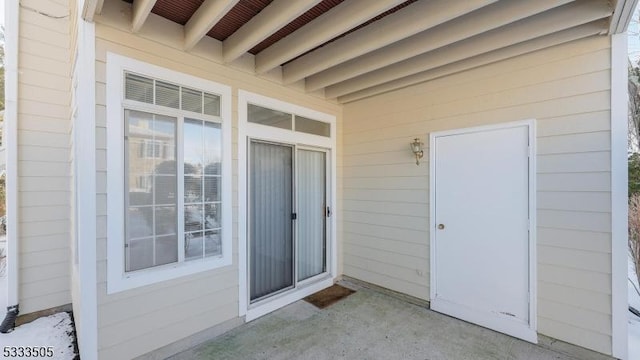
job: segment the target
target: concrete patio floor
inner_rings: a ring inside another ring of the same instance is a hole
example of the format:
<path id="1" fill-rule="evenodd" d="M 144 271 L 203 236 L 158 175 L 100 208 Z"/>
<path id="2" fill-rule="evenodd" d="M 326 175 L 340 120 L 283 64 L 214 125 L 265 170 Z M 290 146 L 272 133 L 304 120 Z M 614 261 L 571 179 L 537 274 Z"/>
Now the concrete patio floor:
<path id="1" fill-rule="evenodd" d="M 411 359 L 429 360 L 448 359 L 520 359 L 565 360 L 610 359 L 596 353 L 546 338 L 541 340 L 542 345 L 536 345 L 437 313 L 381 292 L 365 288 L 350 282 L 339 283 L 357 292 L 322 310 L 304 301 L 299 301 L 266 316 L 236 328 L 229 332 L 170 358 L 174 360 L 199 359 Z"/>

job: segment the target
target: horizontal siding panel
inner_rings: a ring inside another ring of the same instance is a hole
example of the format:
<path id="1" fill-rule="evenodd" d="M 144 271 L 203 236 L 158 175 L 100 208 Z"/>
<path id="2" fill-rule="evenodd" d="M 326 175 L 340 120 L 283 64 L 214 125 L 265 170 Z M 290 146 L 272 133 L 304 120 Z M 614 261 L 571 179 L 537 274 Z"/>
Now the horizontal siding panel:
<path id="1" fill-rule="evenodd" d="M 541 264 L 560 265 L 564 267 L 592 272 L 598 272 L 604 274 L 610 274 L 611 270 L 611 255 L 607 253 L 591 252 L 582 250 L 551 247 L 542 245 L 538 247 L 538 262 Z"/>
<path id="2" fill-rule="evenodd" d="M 20 196 L 29 192 L 40 192 L 34 196 L 43 196 L 42 192 L 52 191 L 67 192 L 70 190 L 70 178 L 67 176 L 50 176 L 46 178 L 40 177 L 24 177 L 20 178 L 20 188 L 19 192 Z"/>
<path id="3" fill-rule="evenodd" d="M 574 306 L 601 314 L 610 315 L 611 311 L 611 299 L 610 295 L 604 294 L 597 292 L 550 283 L 539 280 L 538 285 L 539 300 L 546 299 L 568 305 Z"/>
<path id="4" fill-rule="evenodd" d="M 39 266 L 29 267 L 25 267 L 20 269 L 20 283 L 24 284 L 47 280 L 65 276 L 68 276 L 70 268 L 70 265 L 68 261 L 64 262 L 60 262 Z"/>
<path id="5" fill-rule="evenodd" d="M 544 118 L 537 121 L 537 136 L 540 137 L 595 132 L 604 132 L 610 130 L 610 116 L 609 111 L 600 111 L 594 112 L 581 113 L 559 117 Z"/>
<path id="6" fill-rule="evenodd" d="M 39 206 L 37 207 L 20 207 L 19 212 L 20 215 L 19 220 L 21 223 L 38 222 L 47 221 L 64 220 L 70 218 L 70 212 L 71 208 L 68 206 Z M 68 197 L 71 194 L 67 194 Z"/>
<path id="7" fill-rule="evenodd" d="M 538 310 L 541 316 L 547 318 L 556 320 L 568 324 L 580 324 L 579 328 L 604 335 L 611 335 L 610 327 L 611 319 L 611 315 L 598 314 L 573 306 L 559 303 L 543 299 L 541 299 L 538 304 Z"/>
<path id="8" fill-rule="evenodd" d="M 426 217 L 406 216 L 362 212 L 348 211 L 346 209 L 343 213 L 342 219 L 347 222 L 394 227 L 399 227 L 407 229 L 422 231 L 428 231 L 428 220 Z"/>
<path id="9" fill-rule="evenodd" d="M 39 236 L 36 238 L 25 237 L 21 237 L 23 240 L 21 244 L 20 252 L 26 254 L 26 253 L 39 252 L 54 250 L 66 249 L 69 245 L 70 240 L 68 234 L 52 234 L 54 235 Z M 67 251 L 69 252 L 68 248 Z"/>
<path id="10" fill-rule="evenodd" d="M 611 353 L 611 336 L 600 334 L 552 319 L 541 316 L 538 323 L 538 331 L 543 334 L 571 343 L 591 349 L 602 353 L 609 354 Z"/>
<path id="11" fill-rule="evenodd" d="M 400 254 L 396 252 L 388 252 L 364 246 L 356 246 L 346 242 L 343 245 L 343 252 L 351 254 L 357 254 L 358 257 L 379 263 L 382 263 L 390 265 L 395 265 L 425 276 L 429 276 L 428 263 L 426 259 L 415 256 Z"/>
<path id="12" fill-rule="evenodd" d="M 71 196 L 70 191 L 42 191 L 38 192 L 34 191 L 28 191 L 19 193 L 19 202 L 21 206 L 21 211 L 26 211 L 33 207 L 39 207 L 54 206 L 70 208 Z"/>
<path id="13" fill-rule="evenodd" d="M 238 291 L 237 286 L 233 286 L 226 289 L 208 294 L 192 299 L 187 300 L 182 302 L 178 309 L 172 308 L 172 311 L 157 311 L 133 318 L 121 323 L 99 327 L 100 337 L 100 346 L 104 347 L 108 347 L 123 343 L 133 338 L 152 333 L 158 328 L 167 326 L 180 321 L 185 318 L 195 316 L 203 313 L 231 303 L 236 305 L 234 312 L 226 315 L 230 318 L 237 315 L 237 297 Z M 99 322 L 105 319 L 100 315 Z M 149 297 L 147 301 L 153 301 Z M 128 331 L 123 331 L 123 329 L 128 329 Z"/>
<path id="14" fill-rule="evenodd" d="M 611 196 L 609 192 L 550 192 L 538 191 L 537 196 L 537 203 L 538 209 L 559 210 L 564 210 L 587 211 L 611 213 Z"/>
<path id="15" fill-rule="evenodd" d="M 25 11 L 21 11 L 20 16 L 21 22 L 27 24 L 31 24 L 41 28 L 41 31 L 51 31 L 63 34 L 68 34 L 69 30 L 68 23 L 61 21 L 57 19 L 45 17 L 41 15 L 34 12 Z"/>
<path id="16" fill-rule="evenodd" d="M 538 226 L 573 230 L 583 230 L 599 232 L 611 232 L 611 215 L 607 213 L 578 212 L 574 211 L 544 210 L 538 210 L 537 215 L 537 222 Z"/>
<path id="17" fill-rule="evenodd" d="M 352 277 L 367 282 L 395 291 L 413 296 L 420 299 L 429 300 L 429 286 L 416 284 L 405 281 L 387 275 L 383 273 L 379 273 L 374 270 L 362 269 L 349 263 L 345 263 L 344 268 L 344 275 Z"/>
<path id="18" fill-rule="evenodd" d="M 428 204 L 428 191 L 424 190 L 383 190 L 361 189 L 352 189 L 344 194 L 344 199 L 359 200 L 388 201 L 396 202 L 417 203 Z"/>
<path id="19" fill-rule="evenodd" d="M 563 263 L 555 265 L 545 264 L 538 264 L 538 278 L 543 281 L 559 285 L 563 285 L 582 289 L 607 294 L 611 294 L 611 276 L 607 273 L 600 273 L 592 271 L 585 271 L 567 268 Z"/>
<path id="20" fill-rule="evenodd" d="M 32 54 L 20 51 L 19 56 L 19 65 L 22 71 L 35 70 L 42 71 L 51 74 L 69 75 L 70 71 L 70 66 L 68 62 L 70 60 L 62 60 L 48 57 L 47 55 L 39 54 Z"/>
<path id="21" fill-rule="evenodd" d="M 45 54 L 49 59 L 53 59 L 61 61 L 69 61 L 71 56 L 68 48 L 60 47 L 53 45 L 47 43 L 46 35 L 42 37 L 44 38 L 39 41 L 28 39 L 20 38 L 20 53 L 29 54 L 37 56 L 40 54 Z M 64 73 L 68 74 L 70 69 Z"/>
<path id="22" fill-rule="evenodd" d="M 343 167 L 351 166 L 374 165 L 412 164 L 415 164 L 415 158 L 409 149 L 408 142 L 405 150 L 404 151 L 382 152 L 377 152 L 374 154 L 362 154 L 352 155 L 348 153 L 343 154 Z M 428 151 L 424 152 L 428 154 Z"/>
<path id="23" fill-rule="evenodd" d="M 355 136 L 344 134 L 344 141 L 343 148 L 344 156 L 351 155 L 372 155 L 373 153 L 384 152 L 397 152 L 406 151 L 411 155 L 409 144 L 412 140 L 411 138 L 407 139 L 406 137 L 390 138 L 364 142 L 353 144 L 352 141 L 362 140 L 356 134 Z M 428 137 L 420 138 L 427 148 L 429 144 Z"/>
<path id="24" fill-rule="evenodd" d="M 608 170 L 602 172 L 564 173 L 553 173 L 537 174 L 537 190 L 540 192 L 546 191 L 567 192 L 574 192 L 572 191 L 585 192 L 589 191 L 598 192 L 610 192 L 611 186 L 611 174 Z"/>
<path id="25" fill-rule="evenodd" d="M 38 102 L 29 100 L 19 99 L 18 101 L 19 115 L 25 114 L 32 115 L 48 117 L 54 117 L 62 119 L 67 119 L 70 115 L 70 107 L 65 105 L 59 105 L 43 103 Z"/>
<path id="26" fill-rule="evenodd" d="M 20 252 L 20 268 L 32 268 L 41 266 L 52 265 L 64 262 L 69 263 L 70 257 L 70 250 L 67 248 L 63 248 L 59 249 L 55 249 L 35 252 Z M 36 242 L 37 240 L 31 238 L 31 242 Z M 67 276 L 69 274 L 59 274 Z"/>
<path id="27" fill-rule="evenodd" d="M 71 84 L 70 77 L 66 74 L 53 74 L 45 72 L 40 69 L 31 69 L 20 74 L 19 79 L 19 84 L 27 84 L 41 87 L 47 89 L 51 89 L 70 88 Z"/>
<path id="28" fill-rule="evenodd" d="M 374 177 L 379 176 L 382 174 L 392 174 L 395 176 L 427 176 L 428 172 L 428 162 L 426 161 L 421 162 L 421 166 L 417 166 L 410 164 L 396 164 L 380 166 L 373 165 L 357 166 L 343 166 L 341 169 L 345 178 L 360 177 Z"/>
<path id="29" fill-rule="evenodd" d="M 122 343 L 108 347 L 104 347 L 100 344 L 99 354 L 101 358 L 110 359 L 124 359 L 139 356 L 147 353 L 150 351 L 183 338 L 187 334 L 194 334 L 211 327 L 214 324 L 219 324 L 223 322 L 234 318 L 237 314 L 238 303 L 230 303 L 191 317 L 184 317 L 179 321 L 163 327 L 154 329 L 154 331 L 139 336 L 128 339 Z"/>
<path id="30" fill-rule="evenodd" d="M 20 130 L 27 130 L 40 132 L 64 134 L 70 134 L 71 123 L 68 119 L 64 119 L 49 117 L 34 116 L 24 114 L 26 115 L 21 115 L 20 121 L 18 126 Z"/>
<path id="31" fill-rule="evenodd" d="M 69 304 L 71 303 L 71 298 L 69 289 L 63 289 L 65 290 L 52 294 L 47 294 L 40 296 L 28 298 L 20 298 L 20 313 L 25 314 Z"/>
<path id="32" fill-rule="evenodd" d="M 429 237 L 425 231 L 419 231 L 394 227 L 388 227 L 377 225 L 364 224 L 345 221 L 344 220 L 343 227 L 345 233 L 352 233 L 367 236 L 374 236 L 394 240 L 405 241 L 419 244 L 424 243 L 424 239 Z"/>
<path id="33" fill-rule="evenodd" d="M 611 149 L 611 133 L 607 131 L 601 131 L 601 132 L 561 135 L 542 137 L 538 137 L 536 146 L 538 155 L 587 152 L 608 151 Z"/>
<path id="34" fill-rule="evenodd" d="M 379 214 L 384 214 L 405 216 L 428 217 L 429 215 L 429 207 L 427 204 L 419 203 L 411 203 L 401 202 L 361 200 L 344 199 L 342 202 L 342 209 L 345 211 L 352 211 L 365 212 Z M 345 187 L 345 191 L 350 191 L 350 188 Z"/>
<path id="35" fill-rule="evenodd" d="M 557 173 L 561 172 L 565 173 L 580 172 L 600 172 L 609 171 L 610 167 L 610 151 L 600 151 L 595 152 L 572 154 L 539 155 L 537 158 L 537 173 Z"/>
<path id="36" fill-rule="evenodd" d="M 70 279 L 67 275 L 62 277 L 54 278 L 36 282 L 21 284 L 20 290 L 22 299 L 37 298 L 48 295 L 60 293 L 62 291 L 70 291 Z"/>
<path id="37" fill-rule="evenodd" d="M 580 249 L 580 250 L 610 253 L 611 249 L 611 234 L 608 232 L 597 232 L 581 230 L 547 228 L 538 226 L 537 231 L 537 241 L 538 245 L 547 245 L 557 247 L 561 247 L 569 249 Z"/>
<path id="38" fill-rule="evenodd" d="M 386 189 L 388 190 L 395 189 L 418 190 L 423 190 L 427 185 L 428 187 L 429 180 L 427 176 L 407 176 L 403 177 L 395 176 L 385 176 L 381 174 L 380 176 L 372 177 L 348 177 L 343 179 L 343 188 L 348 189 L 378 189 L 382 190 Z"/>
<path id="39" fill-rule="evenodd" d="M 363 257 L 358 254 L 354 254 L 344 251 L 343 254 L 345 259 L 345 263 L 347 263 L 351 266 L 389 276 L 394 278 L 399 282 L 406 281 L 421 286 L 427 286 L 429 275 L 428 273 L 418 274 L 416 270 L 395 264 L 385 263 Z"/>
<path id="40" fill-rule="evenodd" d="M 127 298 L 122 301 L 117 302 L 113 302 L 100 306 L 99 315 L 101 318 L 100 326 L 105 327 L 122 322 L 135 322 L 139 318 L 152 313 L 156 313 L 166 311 L 171 311 L 176 307 L 181 307 L 184 302 L 202 297 L 209 296 L 216 292 L 223 291 L 237 279 L 237 272 L 225 272 L 194 281 L 191 281 L 179 283 L 169 288 L 158 289 L 149 293 L 143 297 L 142 296 Z"/>
<path id="41" fill-rule="evenodd" d="M 69 162 L 70 154 L 70 148 L 56 148 L 41 146 L 33 146 L 18 146 L 20 160 L 27 161 L 38 161 L 65 162 Z"/>
<path id="42" fill-rule="evenodd" d="M 31 222 L 27 224 L 21 224 L 19 231 L 21 237 L 33 237 L 49 235 L 56 234 L 68 234 L 70 228 L 68 220 L 62 221 L 53 221 Z"/>
<path id="43" fill-rule="evenodd" d="M 18 170 L 21 177 L 37 177 L 58 176 L 62 176 L 69 175 L 70 169 L 70 165 L 68 162 L 64 163 L 55 163 L 43 161 L 18 161 Z"/>
<path id="44" fill-rule="evenodd" d="M 415 243 L 404 241 L 388 239 L 351 233 L 345 233 L 343 237 L 343 244 L 345 245 L 349 244 L 355 248 L 360 247 L 365 247 L 381 251 L 390 252 L 422 258 L 426 264 L 428 262 L 429 254 L 429 246 L 428 239 L 423 239 L 423 243 Z"/>

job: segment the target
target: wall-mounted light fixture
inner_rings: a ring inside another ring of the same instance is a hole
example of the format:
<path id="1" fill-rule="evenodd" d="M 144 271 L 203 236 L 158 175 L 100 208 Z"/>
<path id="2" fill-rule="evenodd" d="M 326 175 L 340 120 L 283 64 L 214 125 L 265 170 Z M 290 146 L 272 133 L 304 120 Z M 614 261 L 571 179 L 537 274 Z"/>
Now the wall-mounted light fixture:
<path id="1" fill-rule="evenodd" d="M 424 144 L 420 141 L 420 138 L 415 138 L 413 142 L 411 143 L 410 144 L 411 149 L 415 156 L 416 160 L 416 165 L 419 165 L 419 161 L 424 155 L 423 149 L 422 148 Z"/>

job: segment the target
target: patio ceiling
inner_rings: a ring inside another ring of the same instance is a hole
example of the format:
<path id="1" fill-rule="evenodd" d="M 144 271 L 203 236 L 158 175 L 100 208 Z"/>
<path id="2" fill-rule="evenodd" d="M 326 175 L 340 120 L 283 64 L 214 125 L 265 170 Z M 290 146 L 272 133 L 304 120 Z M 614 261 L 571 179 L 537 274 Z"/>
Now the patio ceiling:
<path id="1" fill-rule="evenodd" d="M 159 16 L 183 26 L 185 51 L 190 51 L 205 38 L 219 42 L 222 50 L 220 61 L 231 65 L 241 57 L 250 56 L 253 60 L 253 70 L 257 76 L 274 75 L 284 85 L 296 87 L 341 102 L 347 102 L 433 79 L 581 38 L 625 31 L 636 0 L 469 0 L 461 1 L 439 0 L 132 0 L 85 0 L 85 18 L 92 20 L 94 13 L 100 13 L 105 2 L 131 3 L 131 32 L 139 32 L 151 16 Z"/>

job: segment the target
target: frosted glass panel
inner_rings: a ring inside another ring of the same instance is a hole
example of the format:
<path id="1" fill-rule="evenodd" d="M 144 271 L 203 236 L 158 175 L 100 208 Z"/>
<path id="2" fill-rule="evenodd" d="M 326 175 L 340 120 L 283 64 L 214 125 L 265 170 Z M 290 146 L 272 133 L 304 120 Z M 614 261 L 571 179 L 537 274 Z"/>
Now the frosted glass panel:
<path id="1" fill-rule="evenodd" d="M 292 164 L 293 154 L 292 147 L 258 142 L 251 142 L 250 149 L 250 204 L 250 225 L 250 297 L 252 301 L 293 286 L 293 239 L 291 213 L 292 215 Z"/>
<path id="2" fill-rule="evenodd" d="M 328 137 L 330 137 L 330 124 L 328 123 L 315 120 L 295 115 L 295 131 Z"/>
<path id="3" fill-rule="evenodd" d="M 298 150 L 297 155 L 297 171 L 298 175 L 297 192 L 298 209 L 297 226 L 297 259 L 298 281 L 323 273 L 326 269 L 326 234 L 326 215 L 326 177 L 325 152 Z"/>
<path id="4" fill-rule="evenodd" d="M 292 115 L 288 113 L 283 112 L 262 107 L 256 105 L 248 104 L 248 121 L 254 123 L 280 128 L 292 130 Z"/>

